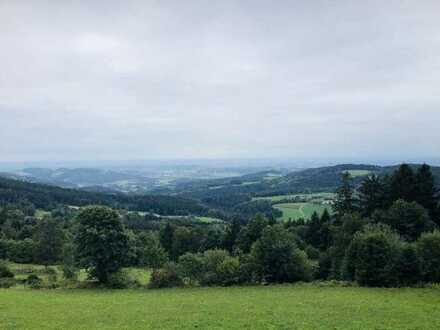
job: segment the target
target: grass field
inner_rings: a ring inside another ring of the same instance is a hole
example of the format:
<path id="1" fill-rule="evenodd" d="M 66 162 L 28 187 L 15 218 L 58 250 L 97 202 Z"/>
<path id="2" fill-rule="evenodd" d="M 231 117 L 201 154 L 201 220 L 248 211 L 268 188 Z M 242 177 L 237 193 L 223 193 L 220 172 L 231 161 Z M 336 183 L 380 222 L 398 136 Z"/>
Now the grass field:
<path id="1" fill-rule="evenodd" d="M 210 217 L 196 216 L 195 218 L 199 221 L 203 223 L 223 223 L 223 220 L 216 218 Z"/>
<path id="2" fill-rule="evenodd" d="M 343 172 L 347 172 L 353 177 L 357 177 L 366 176 L 372 173 L 372 171 L 366 170 L 348 170 Z"/>
<path id="3" fill-rule="evenodd" d="M 309 201 L 321 201 L 327 199 L 332 199 L 336 196 L 335 195 L 334 193 L 330 193 L 322 192 L 324 193 L 320 193 L 298 194 L 278 195 L 263 197 L 254 197 L 253 200 L 269 200 L 273 202 L 277 202 L 281 200 L 299 198 L 305 199 Z"/>
<path id="4" fill-rule="evenodd" d="M 48 290 L 0 289 L 0 328 L 4 330 L 15 329 L 221 329 L 440 329 L 440 289 L 381 289 L 326 287 L 304 284 L 291 286 L 287 285 L 278 286 L 145 290 Z"/>
<path id="5" fill-rule="evenodd" d="M 300 218 L 309 219 L 315 211 L 320 215 L 321 215 L 327 207 L 328 211 L 331 207 L 319 204 L 307 202 L 305 203 L 287 203 L 277 204 L 273 206 L 275 208 L 283 212 L 283 216 L 279 218 L 285 221 L 290 220 L 288 219 L 296 220 Z"/>

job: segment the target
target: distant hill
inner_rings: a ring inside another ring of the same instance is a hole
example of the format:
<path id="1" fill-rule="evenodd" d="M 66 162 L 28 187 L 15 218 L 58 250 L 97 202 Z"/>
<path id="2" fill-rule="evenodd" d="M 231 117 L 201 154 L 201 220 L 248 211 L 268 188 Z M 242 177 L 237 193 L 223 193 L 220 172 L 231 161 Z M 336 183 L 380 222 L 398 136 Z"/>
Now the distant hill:
<path id="1" fill-rule="evenodd" d="M 341 164 L 341 165 L 313 168 L 292 172 L 285 175 L 279 172 L 271 171 L 267 171 L 239 177 L 215 180 L 203 180 L 195 182 L 189 182 L 177 186 L 174 193 L 179 195 L 202 200 L 206 199 L 215 200 L 225 196 L 231 199 L 235 198 L 242 201 L 247 198 L 261 196 L 282 195 L 296 193 L 321 192 L 333 192 L 339 187 L 342 173 L 348 172 L 352 175 L 355 186 L 360 184 L 367 175 L 373 174 L 382 175 L 390 174 L 399 167 L 397 166 L 391 166 L 383 167 L 374 165 L 358 164 Z M 432 167 L 432 171 L 436 179 L 437 185 L 440 185 L 440 167 Z M 410 165 L 415 169 L 421 165 L 416 164 Z"/>
<path id="2" fill-rule="evenodd" d="M 93 204 L 106 205 L 117 208 L 124 208 L 130 210 L 150 212 L 165 215 L 205 215 L 208 210 L 197 201 L 186 198 L 174 196 L 152 195 L 133 195 L 118 193 L 112 194 L 106 193 L 90 192 L 74 189 L 69 189 L 41 184 L 32 183 L 0 177 L 0 204 L 11 203 L 17 203 L 22 200 L 26 200 L 34 204 L 37 208 L 46 209 L 51 209 L 60 204 L 78 206 L 83 206 Z"/>

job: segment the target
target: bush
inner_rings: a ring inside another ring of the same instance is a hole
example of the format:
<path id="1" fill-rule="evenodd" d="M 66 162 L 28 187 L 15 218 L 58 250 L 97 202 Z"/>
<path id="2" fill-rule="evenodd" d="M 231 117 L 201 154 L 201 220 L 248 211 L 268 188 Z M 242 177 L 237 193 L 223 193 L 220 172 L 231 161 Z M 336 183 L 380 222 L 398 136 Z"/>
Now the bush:
<path id="1" fill-rule="evenodd" d="M 217 279 L 219 284 L 225 286 L 233 285 L 239 283 L 240 273 L 240 264 L 238 258 L 228 256 L 227 258 L 223 260 L 220 264 L 217 265 L 216 270 Z"/>
<path id="2" fill-rule="evenodd" d="M 161 267 L 168 261 L 168 257 L 167 253 L 161 245 L 160 241 L 158 236 L 152 233 L 141 233 L 135 238 L 134 247 L 134 253 L 136 257 L 136 261 L 139 266 L 149 267 L 153 268 L 157 268 Z"/>
<path id="3" fill-rule="evenodd" d="M 421 236 L 417 242 L 417 250 L 420 261 L 421 269 L 425 281 L 432 282 L 440 282 L 440 231 L 437 230 L 431 233 L 426 233 Z"/>
<path id="4" fill-rule="evenodd" d="M 344 262 L 346 278 L 350 279 L 353 278 L 361 285 L 366 286 L 376 286 L 380 287 L 397 285 L 398 281 L 397 263 L 401 247 L 400 237 L 387 226 L 383 225 L 368 225 L 361 231 L 356 233 L 352 242 L 347 252 Z"/>
<path id="5" fill-rule="evenodd" d="M 320 254 L 319 250 L 310 245 L 308 245 L 305 250 L 306 253 L 308 258 L 315 260 L 319 259 Z"/>
<path id="6" fill-rule="evenodd" d="M 47 267 L 45 272 L 48 276 L 48 283 L 47 288 L 49 288 L 53 289 L 59 287 L 58 280 L 58 274 L 55 268 L 49 267 Z"/>
<path id="7" fill-rule="evenodd" d="M 0 278 L 0 288 L 8 288 L 13 287 L 16 283 L 16 281 L 12 278 Z"/>
<path id="8" fill-rule="evenodd" d="M 419 259 L 417 253 L 416 247 L 412 244 L 404 243 L 406 244 L 402 244 L 401 250 L 397 261 L 396 270 L 398 274 L 400 286 L 412 286 L 421 281 L 421 271 Z"/>
<path id="9" fill-rule="evenodd" d="M 153 271 L 149 285 L 149 288 L 165 288 L 178 287 L 183 286 L 183 280 L 179 277 L 176 269 L 176 265 L 173 263 L 168 263 L 162 268 L 153 270 Z"/>
<path id="10" fill-rule="evenodd" d="M 140 286 L 140 285 L 133 277 L 129 275 L 127 271 L 123 270 L 119 270 L 119 271 L 110 275 L 107 283 L 106 284 L 107 287 L 114 289 L 121 289 L 132 288 Z"/>
<path id="11" fill-rule="evenodd" d="M 312 275 L 312 267 L 305 253 L 297 248 L 294 242 L 294 237 L 285 229 L 279 224 L 274 226 L 266 227 L 263 231 L 260 239 L 252 246 L 252 254 L 260 269 L 260 274 L 263 281 L 283 283 L 284 282 L 307 281 L 311 279 Z"/>
<path id="12" fill-rule="evenodd" d="M 0 278 L 13 278 L 14 276 L 13 272 L 11 271 L 5 262 L 0 261 Z"/>
<path id="13" fill-rule="evenodd" d="M 71 243 L 66 243 L 63 249 L 63 260 L 61 268 L 62 268 L 63 275 L 66 280 L 72 281 L 76 281 L 78 277 L 78 274 L 79 270 L 75 262 L 75 246 Z"/>
<path id="14" fill-rule="evenodd" d="M 31 288 L 36 289 L 40 289 L 42 286 L 42 279 L 36 275 L 34 274 L 32 274 L 28 276 L 25 282 L 25 284 L 29 286 Z"/>
<path id="15" fill-rule="evenodd" d="M 180 256 L 178 260 L 178 264 L 177 268 L 179 276 L 188 284 L 192 285 L 196 284 L 200 282 L 204 272 L 204 263 L 203 256 L 196 254 L 191 253 L 187 253 L 181 256 Z"/>

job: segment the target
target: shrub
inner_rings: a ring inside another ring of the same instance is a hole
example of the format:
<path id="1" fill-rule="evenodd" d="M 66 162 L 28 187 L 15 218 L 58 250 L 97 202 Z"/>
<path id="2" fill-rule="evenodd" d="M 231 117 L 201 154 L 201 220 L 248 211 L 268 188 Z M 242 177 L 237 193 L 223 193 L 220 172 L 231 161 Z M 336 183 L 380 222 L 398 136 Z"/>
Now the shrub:
<path id="1" fill-rule="evenodd" d="M 199 283 L 203 275 L 204 271 L 204 263 L 203 256 L 196 254 L 191 253 L 187 253 L 179 257 L 177 270 L 180 277 L 186 282 L 191 285 Z"/>
<path id="2" fill-rule="evenodd" d="M 345 273 L 351 275 L 360 285 L 367 286 L 392 286 L 398 283 L 398 275 L 396 267 L 401 247 L 400 237 L 387 226 L 383 225 L 368 225 L 361 231 L 356 233 L 352 242 L 347 252 L 345 260 Z"/>
<path id="3" fill-rule="evenodd" d="M 64 278 L 70 281 L 74 281 L 77 280 L 79 270 L 75 262 L 75 246 L 71 243 L 69 243 L 64 245 L 63 252 L 63 262 L 61 267 L 63 274 Z"/>
<path id="4" fill-rule="evenodd" d="M 168 257 L 167 253 L 160 243 L 159 238 L 157 235 L 150 233 L 141 233 L 136 237 L 134 246 L 138 266 L 144 266 L 153 268 L 157 268 L 161 267 L 168 261 Z"/>
<path id="5" fill-rule="evenodd" d="M 57 288 L 59 286 L 58 281 L 58 275 L 56 269 L 51 267 L 47 267 L 45 271 L 48 276 L 48 283 L 47 287 L 53 289 L 53 288 Z"/>
<path id="6" fill-rule="evenodd" d="M 151 277 L 150 283 L 149 284 L 149 288 L 167 288 L 183 286 L 183 280 L 179 277 L 176 269 L 176 265 L 173 263 L 168 263 L 162 268 L 153 270 Z"/>
<path id="7" fill-rule="evenodd" d="M 262 279 L 271 282 L 285 282 L 306 281 L 311 279 L 312 272 L 312 268 L 305 253 L 297 248 L 294 242 L 294 237 L 285 229 L 279 224 L 274 226 L 266 227 L 263 231 L 260 239 L 252 246 L 252 254 L 260 268 Z"/>
<path id="8" fill-rule="evenodd" d="M 203 266 L 204 272 L 201 278 L 201 285 L 230 285 L 238 282 L 239 274 L 239 262 L 237 258 L 232 258 L 226 250 L 207 250 L 203 255 Z"/>
<path id="9" fill-rule="evenodd" d="M 16 281 L 12 278 L 0 278 L 0 288 L 8 288 L 13 287 L 16 283 Z"/>
<path id="10" fill-rule="evenodd" d="M 252 256 L 252 255 L 248 254 L 244 254 L 239 256 L 238 282 L 241 284 L 248 283 L 257 283 L 259 278 L 258 276 L 259 272 L 259 266 L 258 264 Z"/>
<path id="11" fill-rule="evenodd" d="M 218 281 L 218 284 L 225 286 L 233 285 L 238 283 L 240 276 L 240 264 L 238 258 L 228 256 L 227 258 L 217 265 L 216 269 L 216 273 Z"/>
<path id="12" fill-rule="evenodd" d="M 0 261 L 0 278 L 13 278 L 14 276 L 13 272 L 11 271 L 5 262 Z"/>
<path id="13" fill-rule="evenodd" d="M 424 279 L 429 282 L 440 282 L 440 231 L 437 230 L 431 233 L 426 233 L 421 236 L 417 242 L 417 250 L 420 261 L 421 269 Z"/>
<path id="14" fill-rule="evenodd" d="M 133 288 L 139 286 L 139 284 L 127 271 L 123 270 L 119 270 L 118 272 L 111 274 L 106 285 L 108 287 L 114 289 L 118 289 Z"/>
<path id="15" fill-rule="evenodd" d="M 399 280 L 399 285 L 404 286 L 411 286 L 422 280 L 421 279 L 421 271 L 420 264 L 416 248 L 414 244 L 404 243 L 406 244 L 402 244 L 396 266 L 396 270 L 398 274 Z"/>
<path id="16" fill-rule="evenodd" d="M 25 282 L 25 284 L 29 286 L 29 287 L 34 289 L 38 289 L 42 287 L 42 279 L 36 275 L 34 274 L 32 274 L 28 276 Z"/>

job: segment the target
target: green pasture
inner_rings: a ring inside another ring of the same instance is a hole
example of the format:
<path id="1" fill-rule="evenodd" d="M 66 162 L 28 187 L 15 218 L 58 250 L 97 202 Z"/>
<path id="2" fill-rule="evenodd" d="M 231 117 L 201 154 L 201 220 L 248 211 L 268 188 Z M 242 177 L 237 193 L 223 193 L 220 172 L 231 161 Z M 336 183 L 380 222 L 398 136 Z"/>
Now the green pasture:
<path id="1" fill-rule="evenodd" d="M 394 289 L 320 286 L 313 284 L 271 286 L 216 288 L 170 289 L 149 290 L 145 289 L 122 290 L 76 289 L 33 290 L 29 289 L 0 289 L 0 330 L 26 329 L 119 329 L 272 329 L 440 329 L 440 289 Z"/>
<path id="2" fill-rule="evenodd" d="M 372 171 L 366 170 L 346 170 L 345 173 L 349 173 L 351 177 L 359 177 L 366 176 L 372 173 Z"/>
<path id="3" fill-rule="evenodd" d="M 323 205 L 318 203 L 308 202 L 304 203 L 287 203 L 275 204 L 273 207 L 283 212 L 281 219 L 285 221 L 290 220 L 288 219 L 296 220 L 301 218 L 306 219 L 310 218 L 314 212 L 317 212 L 320 216 L 326 208 L 330 211 L 330 205 Z"/>

